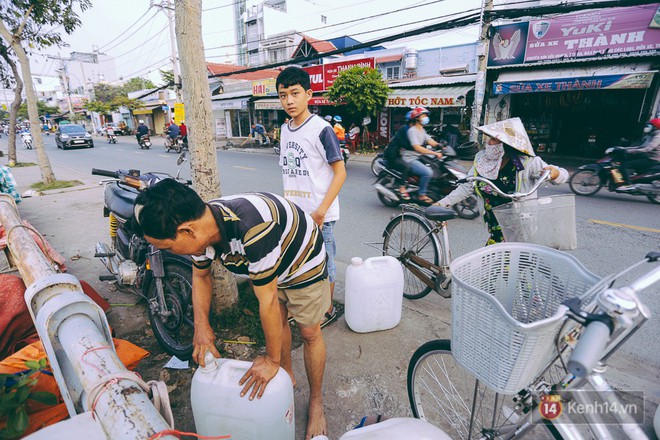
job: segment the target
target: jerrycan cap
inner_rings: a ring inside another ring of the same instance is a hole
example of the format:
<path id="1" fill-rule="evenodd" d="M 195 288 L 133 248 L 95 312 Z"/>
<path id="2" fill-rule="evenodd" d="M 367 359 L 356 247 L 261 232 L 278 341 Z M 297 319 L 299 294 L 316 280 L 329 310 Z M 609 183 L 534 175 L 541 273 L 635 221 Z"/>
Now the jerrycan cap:
<path id="1" fill-rule="evenodd" d="M 363 259 L 359 257 L 352 257 L 351 260 L 351 264 L 354 265 L 359 265 L 363 264 Z"/>
<path id="2" fill-rule="evenodd" d="M 200 370 L 205 373 L 208 373 L 214 371 L 218 367 L 216 358 L 213 355 L 210 351 L 206 351 L 204 358 L 205 367 L 200 366 Z"/>

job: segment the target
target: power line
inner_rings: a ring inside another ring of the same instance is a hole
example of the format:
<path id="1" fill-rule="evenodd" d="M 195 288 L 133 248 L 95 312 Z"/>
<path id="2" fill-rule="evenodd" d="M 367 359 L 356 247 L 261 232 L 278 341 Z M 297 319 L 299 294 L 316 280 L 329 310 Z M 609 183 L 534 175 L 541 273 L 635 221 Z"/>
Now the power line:
<path id="1" fill-rule="evenodd" d="M 117 47 L 133 36 L 136 33 L 142 29 L 140 27 L 119 42 L 112 46 L 113 47 L 102 49 L 107 52 Z M 158 13 L 156 10 L 155 14 L 150 17 L 147 22 L 148 22 L 154 19 Z M 146 24 L 145 22 L 143 25 Z"/>
<path id="2" fill-rule="evenodd" d="M 145 16 L 146 16 L 149 11 L 149 9 L 148 8 L 142 16 L 141 16 L 132 24 L 124 31 L 112 40 L 107 43 L 99 48 L 99 50 L 101 50 L 115 41 L 127 32 L 134 26 Z"/>
<path id="3" fill-rule="evenodd" d="M 122 57 L 138 49 L 143 48 L 144 48 L 144 44 L 139 44 L 139 45 L 127 51 L 120 55 L 117 55 L 112 57 L 113 59 L 117 59 Z M 152 41 L 153 41 L 153 39 L 158 37 L 167 29 L 168 25 L 166 25 L 162 28 L 152 36 L 145 38 L 145 40 Z M 108 61 L 110 60 L 103 60 L 105 61 L 101 61 L 101 62 Z"/>

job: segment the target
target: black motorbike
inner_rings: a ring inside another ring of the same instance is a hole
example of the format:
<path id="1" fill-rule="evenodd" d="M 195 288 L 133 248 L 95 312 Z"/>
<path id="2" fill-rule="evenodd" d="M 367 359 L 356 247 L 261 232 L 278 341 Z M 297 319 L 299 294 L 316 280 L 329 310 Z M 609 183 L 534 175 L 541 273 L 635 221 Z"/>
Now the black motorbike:
<path id="1" fill-rule="evenodd" d="M 159 250 L 134 233 L 129 220 L 134 214 L 134 202 L 140 191 L 145 189 L 166 178 L 180 179 L 165 173 L 148 173 L 142 174 L 137 170 L 124 170 L 110 171 L 99 169 L 93 169 L 91 174 L 109 177 L 103 181 L 104 187 L 104 216 L 109 217 L 110 245 L 103 243 L 96 243 L 95 256 L 101 260 L 112 275 L 100 275 L 99 280 L 114 282 L 119 288 L 128 289 L 146 300 L 148 314 L 155 337 L 165 351 L 183 360 L 190 359 L 193 349 L 192 342 L 194 331 L 192 300 L 192 266 L 190 258 Z M 179 157 L 177 164 L 181 165 L 185 160 L 185 153 Z"/>
<path id="2" fill-rule="evenodd" d="M 606 149 L 606 156 L 595 163 L 581 166 L 569 179 L 569 186 L 576 195 L 589 196 L 596 194 L 605 185 L 609 191 L 633 195 L 645 196 L 650 201 L 655 204 L 660 204 L 660 163 L 637 174 L 631 174 L 632 189 L 624 190 L 619 189 L 625 185 L 624 180 L 620 170 L 621 162 L 627 148 L 614 147 Z"/>
<path id="3" fill-rule="evenodd" d="M 148 134 L 146 134 L 141 136 L 138 142 L 140 146 L 141 149 L 149 149 L 152 144 L 151 143 L 150 138 Z"/>
<path id="4" fill-rule="evenodd" d="M 115 144 L 117 143 L 117 139 L 116 135 L 112 134 L 109 134 L 107 135 L 108 143 Z"/>
<path id="5" fill-rule="evenodd" d="M 434 200 L 438 201 L 457 187 L 457 181 L 466 177 L 467 170 L 453 160 L 455 153 L 451 147 L 444 147 L 443 152 L 443 157 L 439 159 L 422 156 L 418 159 L 433 170 L 433 175 L 429 183 L 427 195 Z M 380 157 L 376 165 L 379 170 L 378 178 L 374 184 L 379 199 L 385 206 L 395 207 L 404 202 L 397 192 L 402 177 L 400 172 L 389 167 L 384 158 Z M 463 201 L 453 206 L 459 217 L 467 219 L 474 219 L 479 215 L 478 200 L 474 194 Z M 409 193 L 414 201 L 418 188 L 419 177 L 411 174 L 406 182 Z"/>

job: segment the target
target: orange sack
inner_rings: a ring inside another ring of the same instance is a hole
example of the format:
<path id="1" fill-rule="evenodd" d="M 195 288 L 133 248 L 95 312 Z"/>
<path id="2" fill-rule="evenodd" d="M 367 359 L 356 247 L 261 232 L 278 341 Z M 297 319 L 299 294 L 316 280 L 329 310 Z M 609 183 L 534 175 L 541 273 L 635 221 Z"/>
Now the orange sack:
<path id="1" fill-rule="evenodd" d="M 51 425 L 67 418 L 68 414 L 66 407 L 62 400 L 55 378 L 50 374 L 38 373 L 38 383 L 32 388 L 32 392 L 39 391 L 49 392 L 57 396 L 59 404 L 52 406 L 48 406 L 35 401 L 30 401 L 27 410 L 29 417 L 29 425 L 24 435 L 30 434 L 44 427 Z M 47 356 L 41 341 L 29 345 L 0 362 L 0 373 L 11 374 L 22 372 L 28 369 L 25 364 L 26 361 L 38 361 Z M 132 370 L 138 365 L 140 361 L 149 355 L 147 351 L 125 340 L 113 339 L 117 354 L 119 358 L 128 370 Z M 2 419 L 0 423 L 0 430 L 6 426 L 6 420 Z M 45 368 L 50 371 L 50 364 Z"/>

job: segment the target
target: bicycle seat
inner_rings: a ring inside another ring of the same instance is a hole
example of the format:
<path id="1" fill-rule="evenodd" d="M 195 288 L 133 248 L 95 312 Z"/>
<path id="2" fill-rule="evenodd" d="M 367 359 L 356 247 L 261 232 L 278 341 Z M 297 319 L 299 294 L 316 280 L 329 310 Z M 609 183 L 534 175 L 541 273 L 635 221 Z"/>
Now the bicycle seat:
<path id="1" fill-rule="evenodd" d="M 431 220 L 436 221 L 444 221 L 456 218 L 458 214 L 454 210 L 445 208 L 444 207 L 432 205 L 425 209 L 425 217 Z"/>

